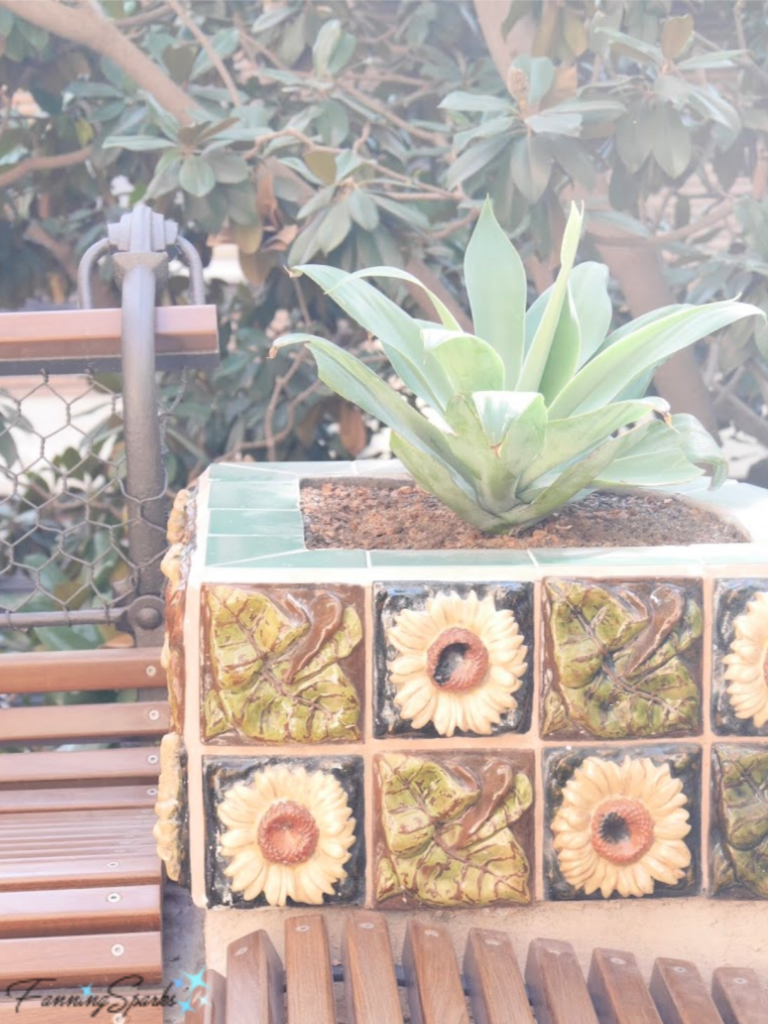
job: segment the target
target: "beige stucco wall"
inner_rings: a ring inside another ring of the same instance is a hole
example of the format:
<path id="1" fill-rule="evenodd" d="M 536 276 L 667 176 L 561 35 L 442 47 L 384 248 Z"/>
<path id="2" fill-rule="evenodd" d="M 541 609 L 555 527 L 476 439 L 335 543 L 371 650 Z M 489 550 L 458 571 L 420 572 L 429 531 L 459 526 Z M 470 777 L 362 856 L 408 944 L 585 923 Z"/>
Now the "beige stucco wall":
<path id="1" fill-rule="evenodd" d="M 608 903 L 539 903 L 527 908 L 474 911 L 418 912 L 419 920 L 429 919 L 449 925 L 460 962 L 468 929 L 472 927 L 503 929 L 511 936 L 520 966 L 524 968 L 528 944 L 533 938 L 550 938 L 572 942 L 586 973 L 594 947 L 619 949 L 634 953 L 644 977 L 648 980 L 656 956 L 693 959 L 708 982 L 714 967 L 728 965 L 755 969 L 765 983 L 768 958 L 768 904 L 757 902 L 725 902 L 696 898 L 652 901 L 612 901 Z M 225 973 L 227 944 L 259 929 L 265 929 L 282 957 L 284 931 L 292 916 L 309 911 L 255 910 L 251 911 L 215 910 L 207 912 L 205 926 L 207 965 Z M 321 910 L 330 933 L 332 958 L 340 958 L 340 939 L 345 918 L 351 913 L 347 909 L 329 908 Z M 406 925 L 412 913 L 381 912 L 388 923 L 393 950 L 399 962 Z"/>

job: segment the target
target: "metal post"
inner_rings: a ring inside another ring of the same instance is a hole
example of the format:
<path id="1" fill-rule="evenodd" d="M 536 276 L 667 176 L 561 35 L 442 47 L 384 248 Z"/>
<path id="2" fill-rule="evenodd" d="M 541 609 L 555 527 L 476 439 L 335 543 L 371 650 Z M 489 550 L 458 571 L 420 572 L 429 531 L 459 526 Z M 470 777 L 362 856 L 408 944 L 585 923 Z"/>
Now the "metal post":
<path id="1" fill-rule="evenodd" d="M 190 267 L 191 289 L 194 301 L 200 302 L 203 291 L 202 268 L 196 252 L 185 240 L 179 238 L 177 225 L 140 204 L 109 228 L 109 239 L 91 247 L 83 258 L 79 275 L 81 306 L 91 306 L 90 275 L 97 258 L 110 246 L 117 250 L 112 256 L 116 279 L 122 290 L 122 351 L 123 405 L 126 457 L 125 497 L 127 502 L 129 550 L 136 574 L 136 594 L 126 612 L 127 624 L 134 634 L 138 645 L 155 645 L 162 642 L 164 608 L 161 596 L 164 582 L 160 569 L 160 562 L 166 549 L 165 528 L 167 516 L 166 487 L 155 379 L 155 308 L 157 288 L 166 279 L 168 258 L 167 247 L 176 244 Z"/>

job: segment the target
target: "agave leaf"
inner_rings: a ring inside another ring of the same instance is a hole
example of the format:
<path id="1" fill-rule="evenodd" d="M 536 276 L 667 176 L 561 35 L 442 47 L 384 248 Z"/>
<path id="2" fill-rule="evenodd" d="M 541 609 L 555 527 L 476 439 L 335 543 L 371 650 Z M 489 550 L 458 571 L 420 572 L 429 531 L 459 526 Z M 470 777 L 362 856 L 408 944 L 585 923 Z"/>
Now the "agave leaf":
<path id="1" fill-rule="evenodd" d="M 439 366 L 430 365 L 427 373 L 424 368 L 424 351 L 420 328 L 408 314 L 378 290 L 363 280 L 350 280 L 351 275 L 332 267 L 319 265 L 304 265 L 294 269 L 307 276 L 327 292 L 332 292 L 332 299 L 362 326 L 380 340 L 395 371 L 412 392 L 437 409 L 443 409 L 454 392 Z"/>
<path id="2" fill-rule="evenodd" d="M 486 340 L 501 357 L 505 370 L 503 387 L 513 388 L 519 376 L 523 356 L 525 312 L 527 285 L 524 267 L 514 247 L 495 219 L 490 200 L 486 201 L 465 253 L 464 266 L 465 280 L 476 334 Z"/>
<path id="3" fill-rule="evenodd" d="M 566 297 L 569 276 L 572 269 L 580 238 L 583 221 L 583 211 L 572 204 L 561 247 L 561 268 L 524 361 L 520 376 L 516 385 L 517 389 L 524 391 L 538 391 L 548 360 L 559 321 L 562 307 Z"/>
<path id="4" fill-rule="evenodd" d="M 547 402 L 552 402 L 562 389 L 571 379 L 579 363 L 581 344 L 581 334 L 578 316 L 571 292 L 570 283 L 568 283 L 546 365 L 538 389 Z"/>
<path id="5" fill-rule="evenodd" d="M 580 329 L 580 350 L 578 366 L 584 365 L 603 345 L 612 320 L 613 311 L 608 289 L 609 270 L 607 266 L 594 262 L 586 261 L 574 267 L 569 278 L 570 291 Z"/>
<path id="6" fill-rule="evenodd" d="M 448 308 L 437 295 L 428 288 L 414 275 L 405 270 L 394 267 L 381 266 L 359 270 L 349 275 L 345 280 L 350 281 L 361 278 L 379 277 L 406 281 L 419 287 L 426 293 L 433 305 L 444 327 L 454 331 L 462 331 L 461 326 Z M 334 298 L 334 288 L 327 293 Z"/>
<path id="7" fill-rule="evenodd" d="M 417 411 L 400 395 L 362 362 L 335 344 L 314 335 L 299 333 L 285 336 L 276 342 L 276 347 L 302 342 L 309 347 L 317 363 L 319 378 L 337 394 L 360 407 L 386 424 L 420 450 L 444 460 L 448 466 L 455 468 L 456 462 L 448 446 L 446 435 Z"/>
<path id="8" fill-rule="evenodd" d="M 686 308 L 631 332 L 602 351 L 581 369 L 557 397 L 550 410 L 551 415 L 558 418 L 597 408 L 612 400 L 645 369 L 656 368 L 671 355 L 696 341 L 745 317 L 754 315 L 765 316 L 755 306 L 728 300 L 703 307 Z"/>
<path id="9" fill-rule="evenodd" d="M 589 493 L 597 486 L 594 482 L 609 465 L 632 449 L 643 437 L 651 424 L 640 424 L 632 430 L 608 441 L 560 473 L 554 481 L 547 486 L 520 494 L 521 499 L 529 503 L 500 517 L 510 525 L 533 524 L 567 503 L 582 492 Z"/>
<path id="10" fill-rule="evenodd" d="M 594 354 L 598 354 L 630 334 L 650 324 L 656 323 L 672 314 L 695 308 L 692 304 L 672 304 L 658 308 L 642 315 L 620 326 L 605 338 Z"/>
<path id="11" fill-rule="evenodd" d="M 712 478 L 711 489 L 719 487 L 726 480 L 728 464 L 718 445 L 696 418 L 688 414 L 676 414 L 672 419 L 671 425 L 660 421 L 655 422 L 642 442 L 625 457 L 614 462 L 596 483 L 600 485 L 629 485 L 649 487 L 667 486 L 693 480 L 703 475 L 705 466 L 710 470 Z"/>
<path id="12" fill-rule="evenodd" d="M 477 391 L 490 391 L 502 389 L 504 380 L 504 364 L 494 348 L 481 338 L 458 331 L 452 331 L 433 328 L 421 330 L 425 351 L 438 363 L 455 393 L 471 393 Z"/>
<path id="13" fill-rule="evenodd" d="M 488 531 L 500 528 L 504 525 L 497 517 L 484 511 L 479 505 L 477 496 L 474 492 L 470 493 L 467 485 L 461 485 L 443 462 L 408 443 L 398 433 L 393 433 L 391 439 L 392 452 L 400 460 L 419 486 L 434 495 L 463 519 L 479 530 Z"/>

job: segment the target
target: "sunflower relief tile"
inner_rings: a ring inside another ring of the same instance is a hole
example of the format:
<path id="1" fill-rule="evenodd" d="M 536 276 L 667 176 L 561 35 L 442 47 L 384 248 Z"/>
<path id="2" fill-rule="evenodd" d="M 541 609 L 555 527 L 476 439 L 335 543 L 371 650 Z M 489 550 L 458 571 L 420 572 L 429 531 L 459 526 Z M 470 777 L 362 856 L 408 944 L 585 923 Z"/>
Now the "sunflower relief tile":
<path id="1" fill-rule="evenodd" d="M 713 895 L 733 899 L 768 899 L 768 747 L 763 744 L 716 744 L 712 753 L 712 837 L 710 859 L 710 888 Z"/>
<path id="2" fill-rule="evenodd" d="M 203 642 L 202 737 L 205 741 L 284 744 L 354 742 L 360 738 L 365 650 L 363 640 L 363 588 L 341 586 L 325 589 L 308 586 L 207 586 L 203 592 L 204 637 Z"/>
<path id="3" fill-rule="evenodd" d="M 718 580 L 715 591 L 712 716 L 715 731 L 722 735 L 768 736 L 768 579 Z"/>
<path id="4" fill-rule="evenodd" d="M 673 736 L 695 736 L 701 733 L 701 664 L 703 623 L 701 582 L 689 580 L 600 580 L 549 578 L 544 581 L 543 698 L 541 712 L 541 730 L 543 738 L 616 740 Z"/>
<path id="5" fill-rule="evenodd" d="M 360 902 L 364 895 L 364 866 L 362 760 L 356 757 L 285 759 L 273 758 L 209 758 L 204 759 L 207 842 L 207 904 L 241 907 L 336 904 Z"/>
<path id="6" fill-rule="evenodd" d="M 375 589 L 376 642 L 375 647 L 375 707 L 374 728 L 375 736 L 399 735 L 415 737 L 490 736 L 506 732 L 521 732 L 529 729 L 532 697 L 532 660 L 529 653 L 533 630 L 532 585 L 521 583 L 474 585 L 378 585 Z"/>
<path id="7" fill-rule="evenodd" d="M 567 900 L 696 895 L 700 884 L 698 844 L 701 752 L 698 747 L 629 748 L 615 747 L 552 750 L 546 765 L 546 825 L 549 835 L 545 853 L 545 880 L 550 900 Z"/>
<path id="8" fill-rule="evenodd" d="M 529 752 L 493 752 L 428 755 L 395 752 L 376 755 L 374 765 L 377 794 L 376 800 L 374 885 L 376 904 L 388 909 L 468 907 L 529 903 L 532 897 L 533 831 L 533 755 Z"/>

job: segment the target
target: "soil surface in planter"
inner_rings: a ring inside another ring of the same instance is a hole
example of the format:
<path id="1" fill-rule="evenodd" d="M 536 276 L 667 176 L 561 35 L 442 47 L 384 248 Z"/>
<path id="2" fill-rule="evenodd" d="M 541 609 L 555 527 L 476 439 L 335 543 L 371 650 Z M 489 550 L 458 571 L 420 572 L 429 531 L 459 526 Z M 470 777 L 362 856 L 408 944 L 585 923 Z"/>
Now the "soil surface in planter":
<path id="1" fill-rule="evenodd" d="M 688 504 L 677 497 L 657 493 L 625 494 L 597 492 L 564 508 L 532 526 L 490 536 L 476 530 L 432 496 L 414 486 L 375 481 L 355 483 L 315 479 L 302 484 L 301 504 L 305 525 L 305 537 L 308 548 L 383 549 L 435 550 L 440 549 L 510 548 L 621 547 L 726 543 L 741 543 L 750 540 L 739 527 L 708 510 Z"/>

